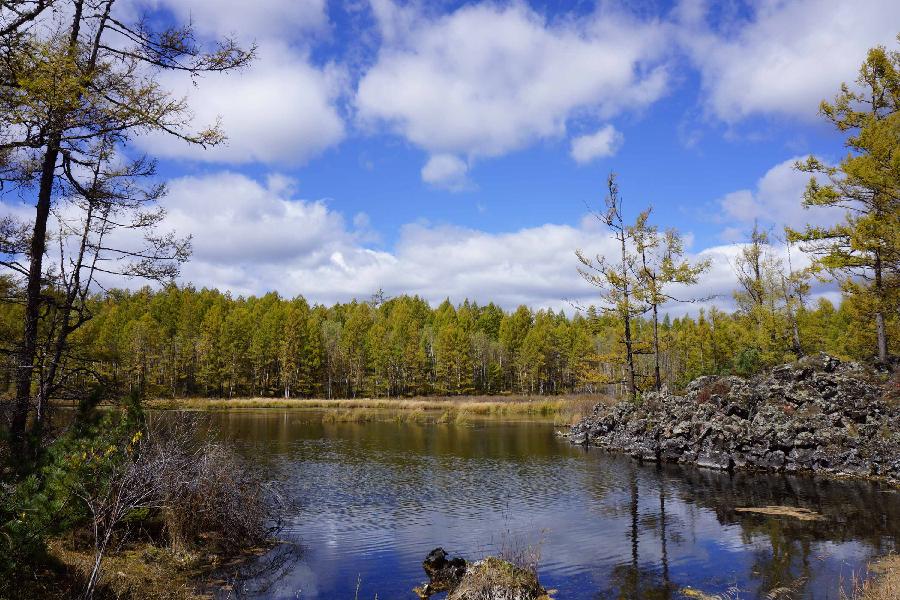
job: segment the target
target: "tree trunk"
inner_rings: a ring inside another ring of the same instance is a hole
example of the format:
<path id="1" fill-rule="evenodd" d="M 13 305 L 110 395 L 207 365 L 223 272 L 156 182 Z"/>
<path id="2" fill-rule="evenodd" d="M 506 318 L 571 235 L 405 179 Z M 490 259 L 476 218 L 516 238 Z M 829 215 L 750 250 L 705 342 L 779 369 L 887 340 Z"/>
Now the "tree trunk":
<path id="1" fill-rule="evenodd" d="M 655 388 L 658 393 L 661 389 L 661 377 L 660 360 L 659 337 L 658 310 L 658 306 L 656 302 L 652 303 L 653 325 L 653 340 L 655 364 Z"/>
<path id="2" fill-rule="evenodd" d="M 37 351 L 37 338 L 40 315 L 43 263 L 43 257 L 46 250 L 46 233 L 51 204 L 57 162 L 62 142 L 59 115 L 51 111 L 48 122 L 49 136 L 41 167 L 36 213 L 30 248 L 30 263 L 26 289 L 23 334 L 18 358 L 19 362 L 16 377 L 16 395 L 10 431 L 13 464 L 23 470 L 26 465 L 26 434 L 35 359 Z M 69 40 L 69 56 L 74 58 L 77 47 L 84 0 L 78 0 L 75 4 Z M 39 437 L 43 423 L 43 406 L 37 406 L 33 433 Z"/>
<path id="3" fill-rule="evenodd" d="M 877 307 L 875 316 L 877 339 L 877 343 L 878 361 L 884 364 L 888 362 L 888 348 L 887 335 L 883 311 L 884 303 L 884 293 L 882 275 L 882 264 L 880 254 L 876 253 L 875 260 L 875 282 Z"/>
<path id="4" fill-rule="evenodd" d="M 881 363 L 887 363 L 888 356 L 887 343 L 887 337 L 884 316 L 880 309 L 875 315 L 877 336 L 878 352 L 878 358 Z"/>
<path id="5" fill-rule="evenodd" d="M 632 344 L 630 321 L 630 316 L 628 312 L 624 313 L 624 332 L 628 373 L 628 392 L 633 401 L 637 399 L 636 380 Z"/>
<path id="6" fill-rule="evenodd" d="M 628 392 L 633 401 L 637 399 L 637 394 L 631 332 L 631 321 L 630 294 L 628 286 L 628 279 L 626 258 L 627 254 L 625 235 L 624 229 L 619 232 L 619 239 L 621 243 L 622 267 L 623 295 L 623 308 L 622 313 L 624 324 L 624 334 L 626 349 L 626 355 L 628 371 Z"/>
<path id="7" fill-rule="evenodd" d="M 28 416 L 30 410 L 32 381 L 37 347 L 38 324 L 40 316 L 43 259 L 46 249 L 46 232 L 51 203 L 53 186 L 61 138 L 60 134 L 56 133 L 50 139 L 43 159 L 34 227 L 30 247 L 30 265 L 26 289 L 23 335 L 19 355 L 19 361 L 16 377 L 16 397 L 11 426 L 11 448 L 14 464 L 25 466 L 25 441 Z M 42 407 L 38 407 L 34 428 L 39 431 L 43 417 Z"/>

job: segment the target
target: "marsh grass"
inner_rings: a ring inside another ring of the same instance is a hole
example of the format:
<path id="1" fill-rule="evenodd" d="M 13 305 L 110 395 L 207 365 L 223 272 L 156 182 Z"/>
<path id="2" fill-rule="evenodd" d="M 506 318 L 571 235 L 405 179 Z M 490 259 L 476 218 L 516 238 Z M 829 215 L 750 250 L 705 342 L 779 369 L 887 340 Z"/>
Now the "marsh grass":
<path id="1" fill-rule="evenodd" d="M 900 555 L 889 555 L 870 564 L 865 577 L 854 573 L 848 582 L 842 582 L 840 593 L 840 600 L 900 600 Z"/>
<path id="2" fill-rule="evenodd" d="M 227 399 L 211 398 L 155 399 L 147 402 L 148 407 L 158 409 L 189 410 L 220 410 L 261 408 L 298 409 L 334 409 L 333 413 L 323 416 L 323 420 L 330 422 L 363 422 L 393 420 L 404 422 L 417 422 L 460 423 L 476 417 L 527 417 L 552 419 L 558 426 L 571 424 L 590 412 L 598 402 L 611 403 L 611 398 L 601 395 L 567 395 L 563 396 L 485 396 L 451 397 L 442 396 L 405 398 L 309 399 L 257 398 L 231 398 Z M 396 411 L 397 414 L 388 417 L 376 411 Z"/>

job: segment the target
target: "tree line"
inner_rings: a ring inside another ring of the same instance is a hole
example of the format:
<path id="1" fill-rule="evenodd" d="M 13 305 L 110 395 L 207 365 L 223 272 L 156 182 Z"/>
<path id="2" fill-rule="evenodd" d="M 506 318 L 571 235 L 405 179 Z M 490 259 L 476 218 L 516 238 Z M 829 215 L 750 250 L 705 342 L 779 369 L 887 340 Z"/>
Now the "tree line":
<path id="1" fill-rule="evenodd" d="M 72 345 L 83 359 L 70 385 L 75 391 L 101 383 L 123 393 L 137 391 L 165 397 L 203 396 L 212 397 L 264 396 L 337 398 L 485 394 L 551 394 L 589 392 L 625 393 L 629 392 L 627 350 L 622 342 L 623 322 L 617 314 L 591 306 L 568 317 L 563 311 L 529 309 L 525 305 L 509 312 L 492 303 L 482 305 L 467 300 L 456 305 L 446 300 L 434 308 L 416 295 L 327 305 L 308 303 L 303 297 L 283 298 L 276 293 L 236 298 L 217 290 L 172 285 L 157 291 L 147 288 L 136 291 L 113 290 L 88 302 L 94 317 L 73 336 Z M 846 358 L 871 358 L 876 345 L 870 305 L 861 297 L 846 297 L 839 307 L 822 298 L 809 307 L 805 301 L 785 297 L 777 265 L 760 234 L 756 245 L 748 246 L 747 254 L 761 257 L 760 278 L 746 282 L 758 291 L 758 301 L 745 290 L 738 291 L 739 309 L 730 313 L 714 308 L 682 317 L 639 315 L 631 318 L 633 364 L 637 390 L 654 389 L 658 368 L 661 384 L 677 390 L 699 375 L 732 373 L 747 375 L 806 353 L 823 350 Z M 20 311 L 8 305 L 2 311 L 2 328 L 11 335 L 20 321 Z M 11 388 L 14 381 L 14 362 L 6 359 L 0 387 Z M 893 335 L 900 334 L 900 321 L 894 316 L 886 322 Z"/>

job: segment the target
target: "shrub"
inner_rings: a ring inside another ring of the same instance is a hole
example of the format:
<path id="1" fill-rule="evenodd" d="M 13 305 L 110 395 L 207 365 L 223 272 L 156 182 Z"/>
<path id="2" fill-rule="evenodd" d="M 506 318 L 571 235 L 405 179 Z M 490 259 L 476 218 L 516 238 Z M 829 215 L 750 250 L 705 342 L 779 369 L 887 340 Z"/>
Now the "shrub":
<path id="1" fill-rule="evenodd" d="M 4 498 L 0 503 L 0 597 L 5 597 L 2 582 L 18 581 L 48 564 L 46 552 L 48 538 L 70 532 L 90 541 L 88 546 L 94 557 L 87 572 L 85 597 L 90 597 L 100 580 L 101 569 L 106 552 L 133 531 L 154 532 L 163 537 L 155 539 L 176 549 L 198 548 L 221 553 L 235 553 L 264 543 L 280 521 L 280 495 L 226 446 L 197 436 L 197 419 L 168 414 L 165 422 L 146 423 L 136 401 L 121 410 L 97 412 L 90 408 L 79 414 L 73 427 L 49 447 L 42 467 L 22 481 L 4 484 Z"/>
<path id="2" fill-rule="evenodd" d="M 263 544 L 280 524 L 280 495 L 231 450 L 220 444 L 205 442 L 193 448 L 164 446 L 161 450 L 182 454 L 174 457 L 166 457 L 159 453 L 158 469 L 161 515 L 168 542 L 175 550 L 213 546 L 219 551 L 231 553 Z"/>

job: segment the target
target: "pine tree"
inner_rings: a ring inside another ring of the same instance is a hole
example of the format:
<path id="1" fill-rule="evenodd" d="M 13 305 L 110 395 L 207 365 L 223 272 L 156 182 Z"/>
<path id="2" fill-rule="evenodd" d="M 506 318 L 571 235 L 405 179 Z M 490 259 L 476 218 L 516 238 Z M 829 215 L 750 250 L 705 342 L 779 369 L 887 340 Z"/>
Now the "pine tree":
<path id="1" fill-rule="evenodd" d="M 897 288 L 900 275 L 900 111 L 900 52 L 887 50 L 880 46 L 870 50 L 860 69 L 856 91 L 844 84 L 833 103 L 821 102 L 820 113 L 841 132 L 850 132 L 846 144 L 850 151 L 837 166 L 830 166 L 811 156 L 795 166 L 800 170 L 812 174 L 803 198 L 806 207 L 837 207 L 845 210 L 845 221 L 830 227 L 808 227 L 803 231 L 790 231 L 790 238 L 812 255 L 816 267 L 841 281 L 849 294 L 872 296 L 868 304 L 872 312 L 876 337 L 875 354 L 880 361 L 887 362 L 889 353 L 887 316 L 897 313 Z"/>

